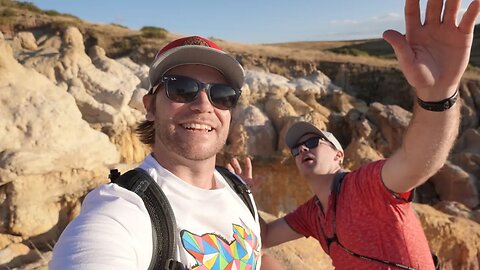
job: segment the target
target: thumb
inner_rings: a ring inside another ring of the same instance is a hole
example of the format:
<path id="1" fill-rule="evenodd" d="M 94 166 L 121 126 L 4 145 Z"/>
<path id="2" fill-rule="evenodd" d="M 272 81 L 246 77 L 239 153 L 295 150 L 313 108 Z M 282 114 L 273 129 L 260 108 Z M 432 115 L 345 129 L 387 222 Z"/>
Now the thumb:
<path id="1" fill-rule="evenodd" d="M 383 37 L 385 41 L 391 45 L 400 64 L 402 66 L 406 63 L 412 62 L 414 58 L 414 53 L 411 48 L 405 36 L 398 32 L 393 30 L 388 30 L 383 33 Z"/>

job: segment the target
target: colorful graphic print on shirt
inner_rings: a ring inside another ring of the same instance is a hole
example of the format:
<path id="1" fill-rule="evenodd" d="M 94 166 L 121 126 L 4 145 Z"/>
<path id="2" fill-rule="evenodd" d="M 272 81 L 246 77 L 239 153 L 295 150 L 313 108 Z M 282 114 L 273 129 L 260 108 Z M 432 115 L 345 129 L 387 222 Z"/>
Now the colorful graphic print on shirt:
<path id="1" fill-rule="evenodd" d="M 254 234 L 252 230 L 248 228 L 246 229 L 239 225 L 233 224 L 233 236 L 234 240 L 229 243 L 220 236 L 212 233 L 205 234 L 201 236 L 197 235 L 185 230 L 181 230 L 181 236 L 183 247 L 194 257 L 197 262 L 196 266 L 192 267 L 192 270 L 255 270 L 258 257 L 260 253 L 260 245 L 258 237 Z"/>

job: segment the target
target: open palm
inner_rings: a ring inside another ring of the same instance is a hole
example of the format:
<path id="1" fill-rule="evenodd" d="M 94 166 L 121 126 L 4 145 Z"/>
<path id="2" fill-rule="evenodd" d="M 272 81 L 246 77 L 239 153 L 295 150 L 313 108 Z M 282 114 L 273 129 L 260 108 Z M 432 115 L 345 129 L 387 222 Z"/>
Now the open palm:
<path id="1" fill-rule="evenodd" d="M 384 33 L 384 39 L 392 45 L 403 72 L 408 81 L 416 90 L 419 97 L 425 100 L 437 100 L 445 98 L 455 90 L 468 64 L 473 37 L 473 31 L 476 18 L 480 11 L 480 1 L 476 0 L 471 3 L 457 27 L 456 19 L 460 4 L 460 0 L 447 0 L 444 7 L 442 0 L 428 0 L 425 22 L 422 24 L 420 16 L 419 0 L 407 0 L 405 11 L 406 25 L 406 35 L 402 35 L 397 31 L 389 30 Z"/>

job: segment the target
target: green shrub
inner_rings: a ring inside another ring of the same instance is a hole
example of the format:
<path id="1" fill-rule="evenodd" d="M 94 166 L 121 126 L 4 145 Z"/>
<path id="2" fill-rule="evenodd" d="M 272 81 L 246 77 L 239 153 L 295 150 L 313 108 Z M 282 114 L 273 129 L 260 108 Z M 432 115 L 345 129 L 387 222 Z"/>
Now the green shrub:
<path id="1" fill-rule="evenodd" d="M 349 55 L 358 56 L 368 56 L 369 54 L 368 52 L 355 48 L 344 47 L 340 48 L 337 48 L 330 50 L 336 53 Z"/>
<path id="2" fill-rule="evenodd" d="M 51 16 L 59 16 L 64 15 L 59 12 L 54 10 L 46 10 L 45 12 L 44 10 L 44 14 Z"/>
<path id="3" fill-rule="evenodd" d="M 166 38 L 168 31 L 164 29 L 159 27 L 149 26 L 145 26 L 146 27 L 142 27 L 140 30 L 142 33 L 142 37 L 147 38 L 155 38 L 162 39 Z"/>
<path id="4" fill-rule="evenodd" d="M 55 10 L 47 10 L 42 12 L 45 14 L 51 16 L 58 16 L 69 17 L 77 20 L 81 20 L 79 18 L 71 14 L 65 13 L 61 13 Z"/>
<path id="5" fill-rule="evenodd" d="M 3 10 L 0 14 L 1 17 L 12 17 L 17 15 L 17 12 L 14 10 L 10 8 L 7 8 Z"/>
<path id="6" fill-rule="evenodd" d="M 13 6 L 12 0 L 0 0 L 0 6 Z"/>
<path id="7" fill-rule="evenodd" d="M 110 25 L 126 29 L 128 29 L 128 27 L 121 24 L 115 23 L 110 23 Z"/>
<path id="8" fill-rule="evenodd" d="M 43 11 L 34 4 L 30 2 L 24 2 L 18 1 L 17 3 L 17 7 L 23 9 L 31 11 L 37 13 L 42 13 Z"/>

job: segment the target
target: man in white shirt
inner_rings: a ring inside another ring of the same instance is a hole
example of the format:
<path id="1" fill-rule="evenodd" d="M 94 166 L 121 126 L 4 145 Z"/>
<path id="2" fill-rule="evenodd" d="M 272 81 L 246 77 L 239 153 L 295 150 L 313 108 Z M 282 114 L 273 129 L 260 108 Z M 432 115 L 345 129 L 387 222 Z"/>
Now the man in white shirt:
<path id="1" fill-rule="evenodd" d="M 177 260 L 183 264 L 185 269 L 260 269 L 260 229 L 257 213 L 254 217 L 245 204 L 215 168 L 216 154 L 223 148 L 227 138 L 231 117 L 231 109 L 236 105 L 244 79 L 244 71 L 241 65 L 231 56 L 222 51 L 214 42 L 201 37 L 193 36 L 174 40 L 158 52 L 149 72 L 150 90 L 143 100 L 147 112 L 145 121 L 137 129 L 141 141 L 152 146 L 154 152 L 146 157 L 140 167 L 155 180 L 167 197 L 175 215 L 176 225 Z M 106 184 L 92 191 L 85 198 L 80 215 L 65 229 L 54 249 L 50 269 L 116 269 L 148 269 L 152 258 L 152 229 L 149 215 L 141 198 L 134 193 L 115 184 Z"/>

